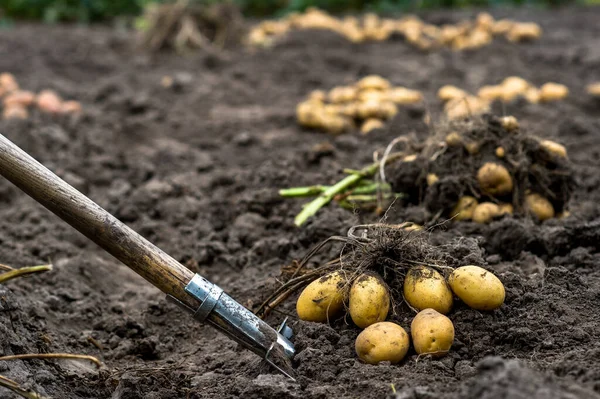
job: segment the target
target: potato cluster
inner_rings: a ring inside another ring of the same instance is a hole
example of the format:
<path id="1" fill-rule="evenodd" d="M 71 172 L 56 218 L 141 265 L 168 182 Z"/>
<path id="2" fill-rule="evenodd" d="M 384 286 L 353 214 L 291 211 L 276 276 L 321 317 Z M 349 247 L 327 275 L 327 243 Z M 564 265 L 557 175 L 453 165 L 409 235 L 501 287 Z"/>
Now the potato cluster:
<path id="1" fill-rule="evenodd" d="M 426 23 L 415 16 L 409 16 L 399 19 L 383 19 L 372 13 L 368 13 L 361 19 L 351 16 L 341 19 L 334 17 L 323 11 L 316 8 L 309 8 L 303 13 L 293 13 L 282 19 L 264 21 L 253 28 L 249 34 L 250 45 L 265 46 L 271 45 L 275 39 L 294 29 L 319 29 L 328 30 L 338 33 L 352 42 L 357 43 L 368 41 L 384 41 L 394 34 L 400 34 L 404 36 L 409 44 L 423 50 L 427 50 L 443 47 L 448 47 L 458 51 L 478 48 L 490 44 L 495 36 L 503 36 L 514 43 L 539 39 L 542 32 L 540 26 L 534 23 L 521 23 L 505 19 L 496 21 L 489 13 L 480 13 L 474 21 L 463 21 L 456 24 L 449 24 L 438 26 Z"/>
<path id="2" fill-rule="evenodd" d="M 417 314 L 412 321 L 410 332 L 416 353 L 420 355 L 442 356 L 449 351 L 454 339 L 454 327 L 452 321 L 446 316 L 452 309 L 455 296 L 471 308 L 483 311 L 497 309 L 503 304 L 505 297 L 505 290 L 501 281 L 492 273 L 478 266 L 464 266 L 452 270 L 447 279 L 434 269 L 426 266 L 415 266 L 408 270 L 404 278 L 403 285 L 395 291 L 389 287 L 380 275 L 373 271 L 368 271 L 352 278 L 343 270 L 335 271 L 310 283 L 299 296 L 296 306 L 298 316 L 303 320 L 317 322 L 328 322 L 340 316 L 346 311 L 355 325 L 363 330 L 358 336 L 355 343 L 355 349 L 359 358 L 366 363 L 375 364 L 384 361 L 399 363 L 409 351 L 410 341 L 408 333 L 399 325 L 393 322 L 387 321 L 391 307 L 399 304 L 403 299 Z M 401 298 L 393 298 L 393 292 L 400 292 Z"/>
<path id="3" fill-rule="evenodd" d="M 0 96 L 3 106 L 3 119 L 27 119 L 29 115 L 29 108 L 35 107 L 44 112 L 52 114 L 69 114 L 81 112 L 81 103 L 74 101 L 63 101 L 54 91 L 48 90 L 44 90 L 37 94 L 26 90 L 21 90 L 18 83 L 13 75 L 8 73 L 2 73 L 0 76 Z"/>
<path id="4" fill-rule="evenodd" d="M 384 128 L 384 121 L 393 117 L 398 111 L 397 106 L 421 102 L 423 98 L 422 94 L 418 91 L 399 86 L 393 87 L 389 81 L 377 75 L 371 75 L 363 78 L 353 85 L 335 87 L 328 92 L 317 90 L 311 92 L 309 98 L 298 104 L 296 110 L 297 120 L 302 126 L 327 132 L 333 134 L 341 134 L 355 129 L 356 124 L 360 125 L 361 133 L 366 134 L 375 129 Z"/>
<path id="5" fill-rule="evenodd" d="M 515 76 L 510 76 L 503 80 L 501 84 L 483 86 L 478 90 L 477 95 L 473 95 L 457 87 L 449 85 L 441 87 L 438 91 L 438 98 L 445 103 L 444 108 L 446 116 L 450 119 L 459 119 L 488 112 L 490 108 L 490 104 L 494 101 L 510 102 L 518 98 L 523 98 L 532 103 L 549 102 L 561 100 L 567 97 L 569 93 L 569 89 L 564 85 L 552 82 L 545 83 L 539 88 L 522 78 Z"/>

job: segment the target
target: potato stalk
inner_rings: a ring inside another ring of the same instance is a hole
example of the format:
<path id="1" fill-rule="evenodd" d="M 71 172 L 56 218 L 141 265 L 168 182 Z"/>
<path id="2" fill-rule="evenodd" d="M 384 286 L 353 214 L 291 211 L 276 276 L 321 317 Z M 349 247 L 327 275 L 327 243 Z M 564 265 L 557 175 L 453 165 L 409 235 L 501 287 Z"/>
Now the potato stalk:
<path id="1" fill-rule="evenodd" d="M 27 390 L 23 388 L 16 382 L 0 375 L 0 386 L 4 387 L 25 398 L 30 399 L 47 399 L 47 398 L 35 392 Z"/>
<path id="2" fill-rule="evenodd" d="M 52 270 L 52 264 L 47 264 L 49 265 L 44 265 L 25 267 L 17 269 L 14 269 L 10 271 L 0 274 L 0 284 L 4 283 L 9 280 L 29 274 L 43 272 Z"/>

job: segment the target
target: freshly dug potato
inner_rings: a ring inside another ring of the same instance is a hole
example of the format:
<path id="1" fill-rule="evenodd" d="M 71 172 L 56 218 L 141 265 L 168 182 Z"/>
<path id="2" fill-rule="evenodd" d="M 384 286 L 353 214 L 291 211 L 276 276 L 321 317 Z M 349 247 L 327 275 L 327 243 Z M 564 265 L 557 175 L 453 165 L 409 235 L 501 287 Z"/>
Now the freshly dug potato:
<path id="1" fill-rule="evenodd" d="M 534 87 L 531 87 L 525 91 L 524 96 L 528 102 L 535 104 L 539 103 L 540 99 L 540 90 Z"/>
<path id="2" fill-rule="evenodd" d="M 448 278 L 448 282 L 454 294 L 470 307 L 477 310 L 491 310 L 499 308 L 503 304 L 505 297 L 505 290 L 501 281 L 492 273 L 478 266 L 469 265 L 457 268 L 452 272 Z"/>
<path id="3" fill-rule="evenodd" d="M 509 102 L 518 97 L 524 95 L 531 86 L 529 82 L 522 78 L 516 76 L 506 77 L 502 83 L 503 91 L 503 99 L 505 102 Z"/>
<path id="4" fill-rule="evenodd" d="M 384 102 L 380 102 L 375 100 L 369 100 L 364 102 L 359 103 L 357 107 L 357 115 L 362 119 L 375 118 L 388 119 L 394 116 L 397 112 L 397 108 L 395 104 L 388 101 Z"/>
<path id="5" fill-rule="evenodd" d="M 354 125 L 352 120 L 346 117 L 339 115 L 334 115 L 330 114 L 323 118 L 321 127 L 329 133 L 336 135 L 339 134 L 344 133 L 353 129 Z"/>
<path id="6" fill-rule="evenodd" d="M 556 157 L 565 158 L 567 157 L 567 152 L 566 148 L 562 145 L 553 141 L 549 140 L 544 140 L 540 142 L 540 146 L 545 150 Z"/>
<path id="7" fill-rule="evenodd" d="M 478 115 L 489 111 L 489 102 L 478 97 L 468 95 L 465 97 L 458 97 L 445 103 L 444 110 L 447 118 L 451 120 L 460 119 L 473 116 L 474 115 Z"/>
<path id="8" fill-rule="evenodd" d="M 359 334 L 355 343 L 355 349 L 359 359 L 368 364 L 377 364 L 384 361 L 388 361 L 394 364 L 400 362 L 405 356 L 410 346 L 409 337 L 405 330 L 397 324 L 390 322 L 379 322 L 368 327 Z"/>
<path id="9" fill-rule="evenodd" d="M 484 202 L 477 205 L 474 209 L 472 215 L 472 219 L 474 222 L 483 224 L 491 222 L 494 218 L 502 214 L 499 206 L 493 203 L 489 202 Z"/>
<path id="10" fill-rule="evenodd" d="M 541 27 L 535 23 L 515 23 L 509 30 L 506 34 L 507 40 L 514 42 L 518 42 L 536 40 L 540 38 L 542 33 Z"/>
<path id="11" fill-rule="evenodd" d="M 515 22 L 506 19 L 502 19 L 495 22 L 494 27 L 493 25 L 492 32 L 496 35 L 500 35 L 505 34 L 514 26 Z"/>
<path id="12" fill-rule="evenodd" d="M 431 355 L 435 357 L 440 357 L 446 355 L 451 348 L 454 338 L 454 327 L 452 321 L 447 317 L 433 309 L 424 309 L 416 315 L 411 324 L 411 334 L 415 351 L 420 355 Z"/>
<path id="13" fill-rule="evenodd" d="M 452 147 L 456 147 L 462 145 L 462 139 L 459 133 L 457 132 L 451 132 L 446 136 L 445 141 L 448 146 Z"/>
<path id="14" fill-rule="evenodd" d="M 385 127 L 384 122 L 379 119 L 373 118 L 369 118 L 364 121 L 360 129 L 362 134 L 367 134 L 373 130 L 377 129 L 381 129 Z"/>
<path id="15" fill-rule="evenodd" d="M 313 90 L 309 95 L 309 101 L 314 101 L 325 102 L 327 95 L 325 91 L 321 90 Z"/>
<path id="16" fill-rule="evenodd" d="M 439 177 L 435 174 L 433 173 L 429 173 L 426 177 L 426 181 L 428 186 L 432 186 L 434 184 L 439 181 Z"/>
<path id="17" fill-rule="evenodd" d="M 503 128 L 511 132 L 515 131 L 519 129 L 519 123 L 515 116 L 505 116 L 501 118 L 501 123 Z"/>
<path id="18" fill-rule="evenodd" d="M 19 86 L 13 74 L 7 73 L 1 73 L 0 76 L 0 88 L 2 88 L 4 93 L 9 93 L 15 91 L 19 89 Z"/>
<path id="19" fill-rule="evenodd" d="M 296 304 L 296 308 L 299 318 L 306 321 L 322 322 L 326 322 L 330 319 L 337 316 L 343 309 L 343 305 L 345 297 L 344 286 L 345 280 L 344 275 L 340 272 L 333 272 L 310 283 L 301 293 Z"/>
<path id="20" fill-rule="evenodd" d="M 365 328 L 375 323 L 383 321 L 386 319 L 389 310 L 390 302 L 390 297 L 388 289 L 384 282 L 378 274 L 363 274 L 356 279 L 351 288 L 349 298 L 349 313 L 354 323 L 361 328 Z"/>
<path id="21" fill-rule="evenodd" d="M 13 105 L 5 107 L 3 111 L 3 118 L 6 119 L 27 119 L 28 115 L 28 112 L 26 108 L 20 105 L 16 104 L 17 105 Z"/>
<path id="22" fill-rule="evenodd" d="M 596 97 L 600 97 L 600 82 L 596 82 L 598 83 L 593 83 L 588 85 L 586 88 L 587 93 L 591 95 Z"/>
<path id="23" fill-rule="evenodd" d="M 36 100 L 38 108 L 42 111 L 49 113 L 56 114 L 61 112 L 62 101 L 58 95 L 54 91 L 48 90 L 44 90 L 39 93 Z"/>
<path id="24" fill-rule="evenodd" d="M 420 310 L 431 308 L 441 313 L 446 314 L 451 310 L 453 303 L 452 293 L 446 281 L 442 275 L 434 269 L 424 266 L 415 266 L 409 270 L 405 277 L 403 288 L 404 297 L 409 304 L 415 309 Z"/>
<path id="25" fill-rule="evenodd" d="M 555 211 L 552 203 L 538 193 L 534 193 L 526 195 L 525 200 L 525 208 L 534 215 L 541 221 L 549 219 L 555 217 Z"/>
<path id="26" fill-rule="evenodd" d="M 564 85 L 550 82 L 546 83 L 540 87 L 540 96 L 539 100 L 542 102 L 547 102 L 561 100 L 567 97 L 569 93 L 569 89 Z"/>
<path id="27" fill-rule="evenodd" d="M 468 94 L 463 90 L 457 87 L 449 85 L 445 85 L 439 89 L 437 94 L 439 99 L 445 102 L 451 100 L 460 99 L 468 96 Z"/>
<path id="28" fill-rule="evenodd" d="M 512 204 L 507 203 L 503 203 L 498 205 L 498 208 L 501 214 L 513 214 L 514 210 L 514 208 Z"/>
<path id="29" fill-rule="evenodd" d="M 480 98 L 490 101 L 492 101 L 503 98 L 504 90 L 503 86 L 499 85 L 492 85 L 490 86 L 484 86 L 480 88 L 477 94 Z"/>
<path id="30" fill-rule="evenodd" d="M 403 87 L 397 87 L 391 89 L 388 93 L 387 99 L 397 104 L 412 104 L 421 102 L 423 100 L 423 96 L 420 91 L 408 89 Z"/>
<path id="31" fill-rule="evenodd" d="M 478 201 L 474 197 L 470 196 L 464 196 L 459 199 L 457 203 L 451 212 L 450 216 L 455 220 L 459 221 L 462 220 L 471 220 L 474 211 L 478 204 Z"/>
<path id="32" fill-rule="evenodd" d="M 338 86 L 340 87 L 335 87 L 330 91 L 328 95 L 329 101 L 335 104 L 342 103 L 350 102 L 355 100 L 357 96 L 357 92 L 356 88 L 349 86 Z"/>
<path id="33" fill-rule="evenodd" d="M 14 105 L 18 105 L 24 107 L 28 107 L 35 102 L 35 95 L 33 92 L 21 90 L 17 90 L 7 95 L 3 100 L 4 106 L 9 107 Z"/>
<path id="34" fill-rule="evenodd" d="M 81 104 L 77 101 L 69 100 L 71 101 L 66 101 L 62 103 L 61 110 L 62 113 L 69 114 L 76 114 L 81 112 L 82 108 Z"/>
<path id="35" fill-rule="evenodd" d="M 488 162 L 483 165 L 477 172 L 477 179 L 481 189 L 485 193 L 489 195 L 498 196 L 509 194 L 513 189 L 513 183 L 511 175 L 504 166 L 496 163 Z"/>
<path id="36" fill-rule="evenodd" d="M 358 81 L 356 86 L 361 90 L 388 90 L 391 86 L 389 81 L 377 75 L 370 75 L 365 77 Z"/>
<path id="37" fill-rule="evenodd" d="M 503 147 L 497 147 L 495 151 L 495 155 L 499 158 L 504 158 L 505 154 L 505 151 Z"/>
<path id="38" fill-rule="evenodd" d="M 491 31 L 493 29 L 495 22 L 494 18 L 489 13 L 483 12 L 478 14 L 476 19 L 476 23 L 479 28 L 484 29 L 487 31 Z"/>

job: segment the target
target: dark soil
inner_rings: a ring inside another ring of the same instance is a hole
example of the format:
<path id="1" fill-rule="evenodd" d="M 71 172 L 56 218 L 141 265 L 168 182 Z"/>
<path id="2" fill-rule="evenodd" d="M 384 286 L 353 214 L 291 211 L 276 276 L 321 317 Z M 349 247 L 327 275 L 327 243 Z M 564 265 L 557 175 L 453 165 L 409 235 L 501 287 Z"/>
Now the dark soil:
<path id="1" fill-rule="evenodd" d="M 378 221 L 372 213 L 354 214 L 331 205 L 300 229 L 292 224 L 302 202 L 278 198 L 277 188 L 337 181 L 344 167 L 359 168 L 372 160 L 372 154 L 400 134 L 424 138 L 433 133 L 421 120 L 426 110 L 437 120 L 442 110 L 434 95 L 441 85 L 453 84 L 471 91 L 515 74 L 539 85 L 551 80 L 568 85 L 572 95 L 564 102 L 535 105 L 518 102 L 496 111 L 516 116 L 525 130 L 566 144 L 578 184 L 569 207 L 572 217 L 538 224 L 527 218 L 505 218 L 485 226 L 466 222 L 439 225 L 429 239 L 444 246 L 449 255 L 464 262 L 482 264 L 497 273 L 507 288 L 506 305 L 494 312 L 481 313 L 459 305 L 450 316 L 456 325 L 456 341 L 449 355 L 439 360 L 419 359 L 412 351 L 400 365 L 368 366 L 357 361 L 353 347 L 358 329 L 341 321 L 332 326 L 294 321 L 297 383 L 257 368 L 256 357 L 167 302 L 164 295 L 0 178 L 0 263 L 21 266 L 52 262 L 56 268 L 49 273 L 8 283 L 0 289 L 0 354 L 43 352 L 86 353 L 100 357 L 106 366 L 100 370 L 81 362 L 40 360 L 0 362 L 0 373 L 53 398 L 204 398 L 227 397 L 264 398 L 386 397 L 395 391 L 398 398 L 600 398 L 600 205 L 599 175 L 600 105 L 585 94 L 584 85 L 600 79 L 600 9 L 569 9 L 550 11 L 503 11 L 496 14 L 541 23 L 545 36 L 537 42 L 517 46 L 501 40 L 474 52 L 419 52 L 398 39 L 387 42 L 354 45 L 328 32 L 295 32 L 269 51 L 232 50 L 225 54 L 149 55 L 133 52 L 128 32 L 94 27 L 22 25 L 0 32 L 0 71 L 13 72 L 24 88 L 37 91 L 48 87 L 85 105 L 81 117 L 55 118 L 34 112 L 29 121 L 0 121 L 0 131 L 76 187 L 193 270 L 215 282 L 246 306 L 257 306 L 275 286 L 281 267 L 302 256 L 315 244 L 360 222 Z M 392 83 L 424 91 L 429 106 L 403 108 L 389 128 L 366 137 L 355 134 L 333 137 L 305 131 L 295 124 L 295 106 L 311 90 L 353 82 L 371 72 L 390 78 Z M 408 205 L 390 210 L 387 220 L 425 223 L 434 216 L 422 206 Z M 446 23 L 473 14 L 440 12 L 424 15 L 429 22 Z M 176 84 L 168 90 L 160 85 L 163 75 L 172 75 Z M 334 246 L 320 256 L 330 260 L 340 248 Z M 413 316 L 407 312 L 398 322 L 407 328 Z M 323 141 L 330 141 L 334 151 L 316 150 Z M 282 309 L 294 312 L 292 299 Z M 0 397 L 12 398 L 4 389 Z"/>

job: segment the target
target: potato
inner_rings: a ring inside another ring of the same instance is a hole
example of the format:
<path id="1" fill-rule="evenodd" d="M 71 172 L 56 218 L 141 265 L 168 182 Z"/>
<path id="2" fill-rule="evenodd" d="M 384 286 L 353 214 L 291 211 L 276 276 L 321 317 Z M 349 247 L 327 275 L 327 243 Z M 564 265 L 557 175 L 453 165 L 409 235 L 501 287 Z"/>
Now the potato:
<path id="1" fill-rule="evenodd" d="M 540 96 L 539 100 L 542 102 L 547 102 L 561 100 L 567 97 L 569 93 L 569 89 L 564 85 L 550 82 L 546 83 L 540 87 Z"/>
<path id="2" fill-rule="evenodd" d="M 343 309 L 345 294 L 344 286 L 346 281 L 344 275 L 340 272 L 333 272 L 310 283 L 301 293 L 296 304 L 296 308 L 299 318 L 306 321 L 325 322 L 340 314 Z"/>
<path id="3" fill-rule="evenodd" d="M 540 99 L 540 90 L 534 87 L 531 87 L 525 91 L 524 96 L 528 102 L 535 104 L 539 103 Z"/>
<path id="4" fill-rule="evenodd" d="M 477 15 L 476 22 L 477 26 L 481 28 L 486 30 L 491 31 L 495 23 L 494 19 L 490 14 L 485 12 L 482 12 Z"/>
<path id="5" fill-rule="evenodd" d="M 389 92 L 385 91 L 378 90 L 372 89 L 364 90 L 359 92 L 358 97 L 358 101 L 363 102 L 372 101 L 381 102 L 388 101 L 388 96 Z"/>
<path id="6" fill-rule="evenodd" d="M 477 223 L 481 223 L 482 224 L 491 222 L 494 218 L 502 214 L 499 206 L 493 203 L 489 202 L 484 202 L 477 205 L 474 209 L 472 215 L 472 220 Z"/>
<path id="7" fill-rule="evenodd" d="M 379 362 L 388 361 L 394 364 L 400 362 L 405 356 L 410 346 L 409 337 L 405 330 L 397 324 L 390 322 L 379 322 L 368 327 L 359 334 L 355 343 L 355 349 L 359 359 L 368 364 L 378 364 Z"/>
<path id="8" fill-rule="evenodd" d="M 324 90 L 314 90 L 310 92 L 309 97 L 309 101 L 312 101 L 325 102 L 327 95 Z"/>
<path id="9" fill-rule="evenodd" d="M 16 90 L 18 91 L 14 91 L 6 96 L 3 101 L 5 107 L 9 107 L 15 105 L 19 105 L 23 107 L 28 107 L 35 102 L 35 95 L 33 92 L 21 90 Z"/>
<path id="10" fill-rule="evenodd" d="M 501 203 L 503 204 L 499 204 L 498 207 L 500 214 L 513 214 L 514 210 L 514 208 L 512 204 L 508 203 Z"/>
<path id="11" fill-rule="evenodd" d="M 423 96 L 420 91 L 408 89 L 403 87 L 397 87 L 393 88 L 388 92 L 387 99 L 397 104 L 412 104 L 421 102 L 423 100 Z"/>
<path id="12" fill-rule="evenodd" d="M 470 196 L 464 196 L 460 198 L 451 212 L 450 216 L 455 220 L 459 221 L 462 220 L 467 220 L 471 219 L 474 211 L 478 204 L 478 201 L 474 197 Z"/>
<path id="13" fill-rule="evenodd" d="M 5 107 L 3 111 L 3 118 L 6 119 L 27 119 L 28 115 L 28 112 L 26 108 L 20 105 L 16 104 L 17 105 L 13 105 Z"/>
<path id="14" fill-rule="evenodd" d="M 394 116 L 397 112 L 397 108 L 395 104 L 391 102 L 381 102 L 374 100 L 369 100 L 364 102 L 359 103 L 357 107 L 357 113 L 358 117 L 362 119 L 375 118 L 388 119 Z"/>
<path id="15" fill-rule="evenodd" d="M 357 96 L 357 92 L 356 88 L 348 86 L 338 86 L 340 87 L 335 87 L 330 91 L 328 95 L 329 101 L 335 104 L 340 103 L 350 102 L 355 100 Z"/>
<path id="16" fill-rule="evenodd" d="M 490 101 L 499 100 L 497 99 L 502 99 L 504 92 L 503 86 L 499 85 L 494 85 L 490 86 L 484 86 L 480 88 L 477 94 L 480 98 Z"/>
<path id="17" fill-rule="evenodd" d="M 540 142 L 540 146 L 546 151 L 551 154 L 557 157 L 564 158 L 568 157 L 567 156 L 567 152 L 566 148 L 562 145 L 553 141 L 549 140 L 544 140 Z"/>
<path id="18" fill-rule="evenodd" d="M 502 127 L 506 130 L 510 132 L 513 132 L 519 129 L 519 123 L 517 119 L 513 116 L 505 116 L 500 119 Z"/>
<path id="19" fill-rule="evenodd" d="M 335 135 L 347 132 L 353 129 L 354 125 L 352 120 L 346 117 L 339 115 L 334 115 L 328 114 L 322 121 L 322 128 L 328 132 Z"/>
<path id="20" fill-rule="evenodd" d="M 497 147 L 495 150 L 495 155 L 499 158 L 504 158 L 505 154 L 505 151 L 503 147 Z"/>
<path id="21" fill-rule="evenodd" d="M 451 132 L 446 136 L 445 141 L 448 146 L 452 147 L 456 147 L 462 145 L 462 138 L 458 132 Z"/>
<path id="22" fill-rule="evenodd" d="M 502 19 L 495 22 L 494 27 L 493 25 L 492 32 L 496 35 L 505 34 L 514 26 L 515 22 L 506 19 Z"/>
<path id="23" fill-rule="evenodd" d="M 491 310 L 499 308 L 503 304 L 505 297 L 505 290 L 501 281 L 492 273 L 478 266 L 469 265 L 457 268 L 452 272 L 448 278 L 448 282 L 454 294 L 470 307 L 477 310 Z"/>
<path id="24" fill-rule="evenodd" d="M 489 111 L 489 102 L 474 96 L 468 95 L 466 97 L 456 98 L 447 102 L 444 107 L 444 110 L 448 119 L 452 120 L 465 118 L 484 113 Z"/>
<path id="25" fill-rule="evenodd" d="M 555 217 L 555 211 L 550 201 L 539 194 L 536 193 L 532 193 L 525 196 L 525 207 L 529 212 L 533 214 L 541 221 L 542 221 Z"/>
<path id="26" fill-rule="evenodd" d="M 591 95 L 596 97 L 600 97 L 600 82 L 596 82 L 598 83 L 593 83 L 588 85 L 586 88 L 587 93 Z"/>
<path id="27" fill-rule="evenodd" d="M 370 75 L 363 78 L 358 81 L 356 86 L 361 90 L 388 90 L 391 86 L 389 81 L 377 75 Z"/>
<path id="28" fill-rule="evenodd" d="M 349 297 L 349 313 L 354 323 L 361 328 L 365 328 L 375 323 L 383 321 L 386 319 L 389 310 L 390 302 L 390 297 L 388 289 L 386 285 L 379 275 L 373 273 L 365 274 L 359 276 L 352 285 Z"/>
<path id="29" fill-rule="evenodd" d="M 381 129 L 385 127 L 384 122 L 379 119 L 373 118 L 369 118 L 364 121 L 360 129 L 362 134 L 367 134 L 373 130 L 377 129 Z"/>
<path id="30" fill-rule="evenodd" d="M 502 83 L 503 91 L 503 100 L 507 102 L 511 101 L 517 97 L 525 94 L 527 90 L 531 87 L 530 83 L 524 79 L 516 76 L 510 76 L 505 79 Z"/>
<path id="31" fill-rule="evenodd" d="M 434 184 L 439 181 L 439 177 L 435 174 L 433 173 L 429 173 L 426 177 L 426 181 L 428 186 L 432 186 Z"/>
<path id="32" fill-rule="evenodd" d="M 437 94 L 439 99 L 445 102 L 448 101 L 462 98 L 467 97 L 468 94 L 463 90 L 457 87 L 449 85 L 445 85 L 439 89 Z"/>
<path id="33" fill-rule="evenodd" d="M 1 74 L 0 75 L 0 87 L 4 93 L 9 93 L 15 91 L 19 89 L 19 86 L 13 74 L 7 73 L 3 73 Z"/>
<path id="34" fill-rule="evenodd" d="M 70 100 L 71 101 L 66 101 L 62 103 L 61 110 L 62 113 L 69 114 L 77 114 L 81 112 L 82 111 L 82 107 L 81 105 L 78 101 L 74 101 Z"/>
<path id="35" fill-rule="evenodd" d="M 55 114 L 60 113 L 61 111 L 62 102 L 60 98 L 54 91 L 48 90 L 44 90 L 38 94 L 36 101 L 39 109 L 44 112 Z"/>
<path id="36" fill-rule="evenodd" d="M 405 277 L 403 288 L 404 297 L 409 304 L 414 308 L 418 310 L 429 308 L 435 309 L 441 313 L 446 314 L 451 310 L 453 303 L 452 293 L 446 281 L 442 275 L 434 269 L 424 266 L 415 266 L 408 271 Z"/>
<path id="37" fill-rule="evenodd" d="M 454 327 L 452 321 L 447 317 L 433 309 L 424 309 L 416 315 L 411 324 L 411 334 L 415 351 L 420 355 L 431 355 L 435 357 L 441 357 L 448 353 L 452 345 L 454 338 Z"/>
<path id="38" fill-rule="evenodd" d="M 536 40 L 540 38 L 542 33 L 541 27 L 535 23 L 515 23 L 508 31 L 506 34 L 507 40 L 514 42 L 518 42 Z"/>
<path id="39" fill-rule="evenodd" d="M 483 165 L 477 172 L 477 180 L 482 191 L 486 194 L 494 196 L 499 196 L 511 193 L 513 189 L 513 183 L 511 175 L 506 168 L 502 165 L 490 162 Z"/>

